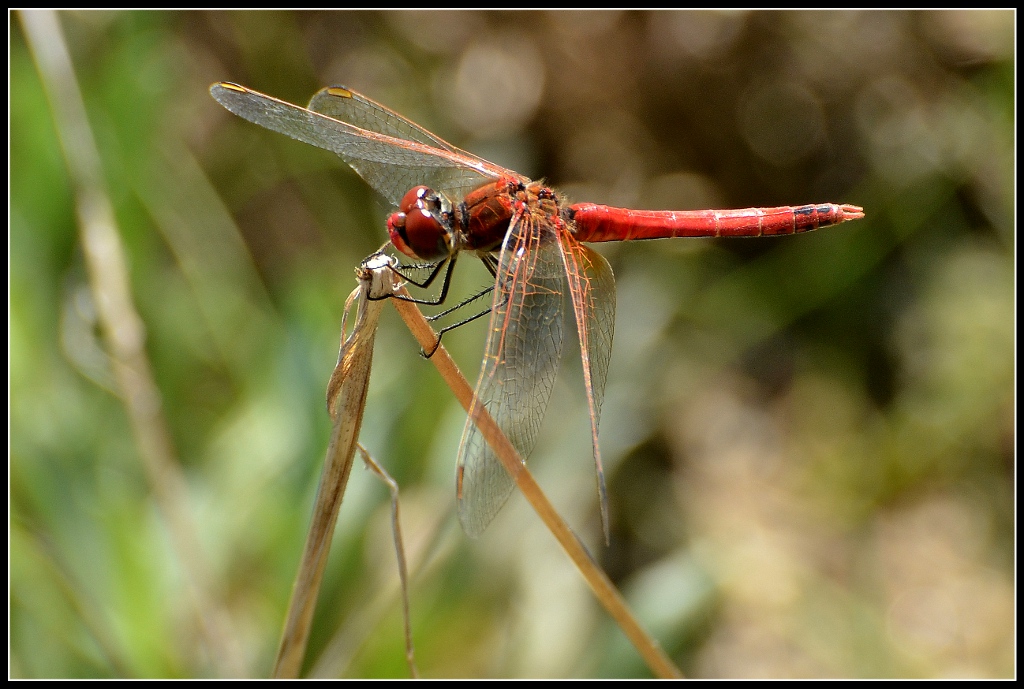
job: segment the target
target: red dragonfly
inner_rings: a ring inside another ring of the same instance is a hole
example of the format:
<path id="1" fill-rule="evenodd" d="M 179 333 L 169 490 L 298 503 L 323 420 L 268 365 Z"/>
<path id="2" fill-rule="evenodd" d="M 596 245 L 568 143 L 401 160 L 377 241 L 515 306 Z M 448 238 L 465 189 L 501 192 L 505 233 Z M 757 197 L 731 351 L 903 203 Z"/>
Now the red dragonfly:
<path id="1" fill-rule="evenodd" d="M 211 95 L 228 110 L 256 124 L 337 154 L 399 210 L 388 217 L 387 226 L 393 247 L 412 258 L 451 266 L 461 251 L 474 252 L 496 276 L 488 340 L 473 404 L 483 404 L 524 459 L 531 453 L 549 401 L 563 346 L 562 300 L 567 293 L 573 309 L 582 358 L 603 527 L 608 540 L 607 502 L 598 441 L 598 427 L 611 351 L 615 310 L 614 278 L 606 259 L 581 243 L 676 237 L 768 236 L 799 233 L 863 217 L 862 208 L 851 205 L 821 204 L 736 210 L 650 211 L 621 209 L 591 203 L 569 204 L 562 196 L 542 184 L 455 147 L 384 106 L 346 87 L 323 88 L 304 109 L 238 85 L 224 82 L 212 85 Z M 457 472 L 458 513 L 466 534 L 476 537 L 486 528 L 511 494 L 515 485 L 473 423 L 471 413 L 460 443 Z"/>

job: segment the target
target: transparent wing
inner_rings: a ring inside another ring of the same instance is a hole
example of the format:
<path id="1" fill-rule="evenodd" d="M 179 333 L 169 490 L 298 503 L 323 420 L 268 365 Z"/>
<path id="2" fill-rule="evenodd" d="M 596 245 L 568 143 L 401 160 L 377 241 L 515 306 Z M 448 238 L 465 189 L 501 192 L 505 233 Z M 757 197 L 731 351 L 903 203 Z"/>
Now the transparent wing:
<path id="1" fill-rule="evenodd" d="M 314 96 L 313 103 L 321 112 L 303 108 L 231 83 L 223 82 L 211 86 L 212 97 L 230 111 L 251 122 L 337 154 L 353 167 L 369 184 L 394 206 L 411 187 L 422 184 L 443 192 L 455 203 L 469 191 L 502 175 L 520 176 L 482 159 L 454 148 L 417 125 L 378 104 L 347 89 L 336 87 L 325 89 Z M 349 117 L 357 122 L 342 121 L 327 113 Z M 377 126 L 382 132 L 362 127 Z"/>
<path id="2" fill-rule="evenodd" d="M 554 227 L 527 214 L 515 217 L 502 249 L 485 356 L 477 386 L 474 404 L 483 404 L 524 459 L 531 453 L 552 391 L 560 360 L 563 338 L 562 313 L 565 273 L 557 236 Z M 471 413 L 462 437 L 457 468 L 457 488 L 459 517 L 466 534 L 475 538 L 487 527 L 513 491 L 514 483 L 472 421 Z"/>
<path id="3" fill-rule="evenodd" d="M 334 86 L 321 89 L 312 98 L 307 107 L 310 110 L 366 130 L 452 152 L 461 153 L 471 158 L 477 157 L 464 152 L 411 121 L 377 102 L 344 86 Z"/>
<path id="4" fill-rule="evenodd" d="M 610 540 L 607 498 L 603 469 L 598 440 L 598 430 L 611 354 L 616 306 L 614 278 L 610 265 L 601 255 L 575 240 L 567 231 L 558 234 L 579 338 L 585 385 L 591 420 L 592 440 L 603 528 L 606 542 Z"/>

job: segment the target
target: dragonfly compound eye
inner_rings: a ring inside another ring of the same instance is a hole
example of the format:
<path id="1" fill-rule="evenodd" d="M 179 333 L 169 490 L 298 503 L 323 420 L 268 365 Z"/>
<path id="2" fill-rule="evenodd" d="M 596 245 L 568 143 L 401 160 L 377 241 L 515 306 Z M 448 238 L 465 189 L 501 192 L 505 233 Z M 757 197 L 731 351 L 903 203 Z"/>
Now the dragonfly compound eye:
<path id="1" fill-rule="evenodd" d="M 436 216 L 422 209 L 415 209 L 408 213 L 396 212 L 387 218 L 387 227 L 391 242 L 400 252 L 411 257 L 429 261 L 445 258 L 451 254 L 450 233 L 442 221 Z"/>
<path id="2" fill-rule="evenodd" d="M 406 192 L 399 204 L 399 210 L 403 213 L 408 213 L 416 208 L 425 208 L 429 209 L 431 205 L 437 205 L 437 197 L 435 192 L 425 185 L 418 185 Z"/>
<path id="3" fill-rule="evenodd" d="M 424 208 L 418 208 L 406 214 L 404 226 L 404 239 L 408 247 L 412 249 L 419 258 L 426 260 L 436 260 L 450 256 L 449 233 L 439 218 Z"/>
<path id="4" fill-rule="evenodd" d="M 388 218 L 388 230 L 393 244 L 400 251 L 410 256 L 426 260 L 437 260 L 448 257 L 452 250 L 450 239 L 451 235 L 443 219 L 445 217 L 442 199 L 435 191 L 423 185 L 419 185 L 406 192 L 399 203 L 399 211 Z"/>
<path id="5" fill-rule="evenodd" d="M 416 258 L 416 254 L 408 245 L 405 240 L 405 228 L 406 214 L 403 212 L 395 212 L 387 218 L 387 228 L 391 242 L 399 251 L 408 256 Z"/>

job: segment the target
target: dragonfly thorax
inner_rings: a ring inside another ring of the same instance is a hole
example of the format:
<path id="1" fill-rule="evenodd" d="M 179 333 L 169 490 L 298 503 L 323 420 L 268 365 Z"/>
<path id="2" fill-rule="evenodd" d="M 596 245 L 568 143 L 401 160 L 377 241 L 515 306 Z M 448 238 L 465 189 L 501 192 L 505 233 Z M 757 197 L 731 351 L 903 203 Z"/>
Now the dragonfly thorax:
<path id="1" fill-rule="evenodd" d="M 456 250 L 453 245 L 451 204 L 444 196 L 425 186 L 419 185 L 409 190 L 403 197 L 399 205 L 399 211 L 388 217 L 387 226 L 392 244 L 401 252 L 411 257 L 429 261 L 439 260 L 448 257 Z"/>
<path id="2" fill-rule="evenodd" d="M 466 195 L 457 212 L 458 224 L 464 235 L 464 244 L 467 249 L 484 252 L 495 251 L 501 247 L 517 208 L 528 202 L 527 186 L 520 180 L 510 177 L 503 177 L 481 186 Z"/>

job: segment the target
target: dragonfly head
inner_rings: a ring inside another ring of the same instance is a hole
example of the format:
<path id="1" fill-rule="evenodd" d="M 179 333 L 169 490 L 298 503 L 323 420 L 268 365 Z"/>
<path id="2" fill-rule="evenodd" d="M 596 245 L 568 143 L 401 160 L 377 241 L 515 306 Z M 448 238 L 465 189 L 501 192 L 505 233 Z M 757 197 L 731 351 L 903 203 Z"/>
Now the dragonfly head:
<path id="1" fill-rule="evenodd" d="M 403 197 L 399 205 L 399 210 L 388 217 L 387 226 L 391 242 L 401 252 L 411 257 L 428 261 L 439 260 L 449 256 L 453 253 L 450 204 L 444 197 L 428 187 L 421 185 L 409 190 Z"/>

